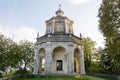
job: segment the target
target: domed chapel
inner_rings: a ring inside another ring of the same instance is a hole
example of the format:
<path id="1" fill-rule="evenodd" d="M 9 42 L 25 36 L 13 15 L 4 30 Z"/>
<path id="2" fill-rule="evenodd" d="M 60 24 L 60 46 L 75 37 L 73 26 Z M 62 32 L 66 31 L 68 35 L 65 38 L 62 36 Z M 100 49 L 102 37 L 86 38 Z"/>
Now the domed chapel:
<path id="1" fill-rule="evenodd" d="M 36 40 L 34 51 L 35 51 L 34 62 L 34 74 L 47 75 L 68 75 L 85 74 L 84 61 L 84 57 L 83 46 L 81 40 L 83 38 L 75 36 L 73 32 L 73 21 L 68 18 L 69 17 L 64 16 L 64 12 L 65 11 L 61 10 L 60 5 L 59 8 L 56 12 L 56 16 L 53 17 L 46 21 L 46 33 L 42 36 L 41 37 L 37 36 L 37 42 Z"/>

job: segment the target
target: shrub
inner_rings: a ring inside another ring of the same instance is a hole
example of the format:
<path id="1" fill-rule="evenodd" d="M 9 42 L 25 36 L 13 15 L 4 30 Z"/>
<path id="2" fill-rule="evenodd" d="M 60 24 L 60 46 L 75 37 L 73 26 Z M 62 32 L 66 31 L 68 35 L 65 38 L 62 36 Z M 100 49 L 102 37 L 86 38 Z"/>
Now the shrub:
<path id="1" fill-rule="evenodd" d="M 89 73 L 105 73 L 105 70 L 101 67 L 103 66 L 99 66 L 101 65 L 97 62 L 91 62 L 91 66 L 89 68 Z"/>
<path id="2" fill-rule="evenodd" d="M 3 76 L 2 72 L 1 74 L 0 72 L 0 78 L 4 77 Z"/>
<path id="3" fill-rule="evenodd" d="M 10 73 L 9 74 L 13 76 L 13 75 L 24 74 L 29 74 L 33 72 L 26 70 L 16 70 L 18 71 L 14 71 Z"/>

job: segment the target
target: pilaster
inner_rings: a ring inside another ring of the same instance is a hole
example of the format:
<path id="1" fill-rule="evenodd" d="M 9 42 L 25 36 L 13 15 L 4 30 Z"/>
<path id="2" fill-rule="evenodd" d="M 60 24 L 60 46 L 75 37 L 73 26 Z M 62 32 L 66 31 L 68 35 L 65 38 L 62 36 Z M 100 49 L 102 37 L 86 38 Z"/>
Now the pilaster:
<path id="1" fill-rule="evenodd" d="M 80 68 L 80 72 L 81 74 L 85 74 L 85 70 L 84 59 L 84 54 L 83 45 L 80 51 L 80 66 L 81 64 Z"/>
<path id="2" fill-rule="evenodd" d="M 74 75 L 74 61 L 73 50 L 73 46 L 71 45 L 72 46 L 68 46 L 67 51 L 67 55 L 68 67 L 68 75 Z"/>
<path id="3" fill-rule="evenodd" d="M 37 47 L 35 47 L 34 50 L 35 54 L 34 61 L 34 70 L 33 74 L 38 74 L 39 72 L 39 60 L 40 62 L 39 57 L 39 51 Z"/>
<path id="4" fill-rule="evenodd" d="M 54 33 L 55 25 L 55 20 L 53 18 L 53 21 L 52 28 L 53 26 L 52 30 L 53 28 L 52 33 Z"/>
<path id="5" fill-rule="evenodd" d="M 51 70 L 52 60 L 52 56 L 51 52 L 52 54 L 51 46 L 51 42 L 48 42 L 47 45 L 46 50 L 45 63 L 45 75 L 51 75 Z"/>

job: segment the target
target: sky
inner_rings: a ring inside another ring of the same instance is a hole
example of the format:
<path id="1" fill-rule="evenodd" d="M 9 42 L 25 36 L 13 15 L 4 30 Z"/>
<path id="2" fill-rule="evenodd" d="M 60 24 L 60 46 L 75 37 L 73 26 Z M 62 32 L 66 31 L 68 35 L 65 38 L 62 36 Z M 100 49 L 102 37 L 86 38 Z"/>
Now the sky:
<path id="1" fill-rule="evenodd" d="M 96 47 L 104 47 L 104 42 L 103 37 L 98 28 L 99 23 L 98 22 L 99 18 L 97 17 L 98 13 L 98 10 L 102 1 L 103 0 L 0 0 L 0 33 L 4 34 L 5 36 L 10 37 L 13 41 L 17 42 L 21 40 L 27 39 L 27 40 L 32 42 L 36 42 L 37 33 L 39 32 L 39 36 L 45 35 L 46 27 L 45 21 L 49 19 L 54 16 L 55 16 L 55 13 L 58 9 L 58 5 L 60 4 L 62 5 L 61 8 L 64 12 L 64 16 L 66 16 L 72 20 L 74 21 L 73 27 L 74 33 L 78 37 L 81 32 L 83 37 L 90 37 L 94 42 L 95 40 L 97 44 Z"/>

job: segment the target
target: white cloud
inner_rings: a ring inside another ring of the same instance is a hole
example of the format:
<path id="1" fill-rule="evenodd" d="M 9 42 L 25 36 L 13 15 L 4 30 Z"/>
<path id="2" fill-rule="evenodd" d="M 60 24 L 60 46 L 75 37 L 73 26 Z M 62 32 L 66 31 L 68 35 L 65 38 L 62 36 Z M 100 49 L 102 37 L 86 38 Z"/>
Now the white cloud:
<path id="1" fill-rule="evenodd" d="M 10 37 L 11 35 L 10 36 L 10 32 L 7 28 L 7 26 L 4 26 L 0 25 L 0 34 L 2 34 L 6 36 L 6 37 Z"/>
<path id="2" fill-rule="evenodd" d="M 91 0 L 70 0 L 71 3 L 75 5 L 77 5 L 89 2 L 89 1 L 93 1 Z"/>
<path id="3" fill-rule="evenodd" d="M 33 29 L 25 26 L 23 26 L 19 28 L 15 31 L 14 35 L 15 33 L 14 37 L 14 41 L 18 42 L 18 41 L 22 40 L 26 40 L 25 39 L 29 41 L 34 42 L 36 41 L 36 36 L 37 32 Z"/>
<path id="4" fill-rule="evenodd" d="M 27 40 L 33 42 L 33 43 L 36 42 L 37 32 L 37 31 L 32 28 L 26 27 L 28 26 L 23 26 L 16 29 L 11 29 L 10 26 L 6 26 L 0 25 L 0 34 L 4 34 L 5 36 L 10 38 L 11 39 L 16 42 L 19 42 L 21 40 Z M 44 34 L 39 33 L 40 36 Z"/>

